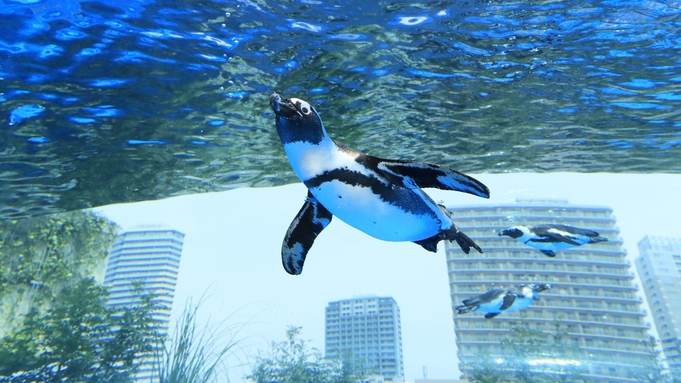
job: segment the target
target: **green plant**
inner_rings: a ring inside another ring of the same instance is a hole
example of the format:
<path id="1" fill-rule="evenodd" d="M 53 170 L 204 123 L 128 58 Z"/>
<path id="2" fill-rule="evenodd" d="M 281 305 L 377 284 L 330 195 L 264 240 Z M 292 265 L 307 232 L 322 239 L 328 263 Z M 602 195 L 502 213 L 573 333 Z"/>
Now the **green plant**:
<path id="1" fill-rule="evenodd" d="M 650 335 L 647 339 L 641 341 L 643 349 L 647 356 L 647 363 L 644 365 L 632 370 L 630 376 L 639 382 L 654 383 L 669 383 L 678 382 L 680 378 L 675 378 L 673 373 L 663 368 L 663 358 L 661 350 L 659 346 L 659 340 Z"/>
<path id="2" fill-rule="evenodd" d="M 569 344 L 566 330 L 562 328 L 560 321 L 556 321 L 554 331 L 540 331 L 532 329 L 525 322 L 512 327 L 510 336 L 505 339 L 501 340 L 501 354 L 493 357 L 489 355 L 480 355 L 480 362 L 475 365 L 469 380 L 473 383 L 534 383 L 589 382 L 582 374 L 587 370 L 583 354 L 580 349 Z"/>
<path id="3" fill-rule="evenodd" d="M 160 337 L 152 315 L 157 308 L 149 295 L 142 295 L 138 305 L 129 307 L 111 307 L 106 305 L 107 291 L 90 279 L 83 279 L 73 285 L 64 288 L 54 306 L 42 313 L 34 308 L 28 313 L 20 330 L 2 339 L 0 343 L 0 381 L 23 382 L 61 382 L 65 381 L 82 382 L 129 382 L 136 370 L 135 359 L 152 351 L 152 342 Z"/>
<path id="4" fill-rule="evenodd" d="M 189 301 L 174 329 L 171 337 L 162 340 L 164 353 L 158 362 L 160 383 L 196 383 L 226 381 L 226 376 L 220 375 L 220 367 L 223 366 L 224 358 L 238 345 L 240 340 L 236 338 L 241 327 L 239 325 L 224 327 L 223 324 L 231 318 L 209 329 L 208 324 L 200 329 L 197 323 L 197 312 L 203 301 L 202 299 L 195 306 Z"/>
<path id="5" fill-rule="evenodd" d="M 3 306 L 2 312 L 7 315 L 0 319 L 0 325 L 4 321 L 10 322 L 24 312 L 14 312 L 26 299 L 32 301 L 24 307 L 35 306 L 49 306 L 53 304 L 61 289 L 83 278 L 93 277 L 97 270 L 102 270 L 110 248 L 116 237 L 117 228 L 115 224 L 89 211 L 76 211 L 10 221 L 0 221 L 0 302 Z"/>
<path id="6" fill-rule="evenodd" d="M 251 375 L 245 378 L 255 383 L 286 383 L 290 382 L 303 383 L 354 383 L 360 381 L 364 376 L 364 372 L 348 361 L 352 359 L 346 357 L 346 361 L 322 358 L 320 350 L 314 348 L 308 349 L 307 343 L 299 338 L 301 327 L 288 327 L 286 341 L 272 342 L 271 349 L 268 355 L 258 357 Z"/>

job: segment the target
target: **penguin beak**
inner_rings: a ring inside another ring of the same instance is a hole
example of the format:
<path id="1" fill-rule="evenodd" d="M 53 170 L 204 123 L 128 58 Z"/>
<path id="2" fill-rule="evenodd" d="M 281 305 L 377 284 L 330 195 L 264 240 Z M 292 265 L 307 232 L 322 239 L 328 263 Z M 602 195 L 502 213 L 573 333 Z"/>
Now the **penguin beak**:
<path id="1" fill-rule="evenodd" d="M 275 93 L 270 96 L 270 101 L 269 99 L 270 106 L 276 115 L 281 117 L 288 118 L 295 116 L 302 116 L 295 107 L 289 99 L 284 99 L 278 94 Z"/>

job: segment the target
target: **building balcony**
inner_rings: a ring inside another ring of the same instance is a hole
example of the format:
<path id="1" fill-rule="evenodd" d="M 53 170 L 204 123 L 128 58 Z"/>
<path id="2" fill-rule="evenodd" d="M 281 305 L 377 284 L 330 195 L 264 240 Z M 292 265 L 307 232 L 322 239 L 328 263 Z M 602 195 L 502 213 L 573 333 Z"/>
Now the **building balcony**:
<path id="1" fill-rule="evenodd" d="M 535 262 L 541 264 L 549 264 L 552 266 L 557 264 L 564 265 L 595 266 L 614 267 L 629 270 L 631 263 L 627 260 L 620 257 L 621 253 L 616 257 L 606 257 L 596 258 L 585 255 L 585 259 L 575 258 L 575 254 L 583 255 L 580 253 L 573 253 L 571 257 L 553 258 L 549 258 L 538 252 L 528 251 L 525 249 L 512 249 L 513 253 L 525 252 L 527 255 L 523 257 L 511 257 L 500 255 L 496 257 L 492 248 L 485 247 L 485 257 L 476 256 L 468 257 L 452 257 L 448 259 L 448 263 L 457 264 L 466 264 L 480 262 L 484 263 L 501 262 L 509 262 L 522 264 Z"/>
<path id="2" fill-rule="evenodd" d="M 544 292 L 540 296 L 541 298 L 550 299 L 564 299 L 587 300 L 603 302 L 603 301 L 608 302 L 632 304 L 638 304 L 643 301 L 638 297 L 616 297 L 604 295 L 576 294 L 553 294 Z M 557 291 L 562 287 L 568 287 L 561 283 L 559 284 L 557 283 L 552 285 L 552 290 Z"/>
<path id="3" fill-rule="evenodd" d="M 500 269 L 492 268 L 469 269 L 465 268 L 450 269 L 450 273 L 454 273 L 458 274 L 469 273 L 480 274 L 478 273 L 500 274 L 516 273 L 520 272 L 528 274 L 566 275 L 570 277 L 594 278 L 596 277 L 612 279 L 617 279 L 634 280 L 634 274 L 623 268 L 621 273 L 584 270 L 556 269 L 562 265 L 558 262 L 555 268 L 537 268 L 527 267 L 511 269 L 507 268 Z"/>
<path id="4" fill-rule="evenodd" d="M 496 256 L 497 253 L 505 254 L 506 252 L 513 253 L 527 253 L 527 258 L 533 259 L 537 258 L 542 259 L 548 259 L 537 250 L 517 242 L 512 242 L 506 241 L 502 243 L 498 241 L 488 243 L 478 236 L 470 235 L 485 251 L 484 255 L 476 254 L 472 258 L 485 260 L 498 258 L 505 259 L 513 258 L 506 255 L 502 255 Z M 624 257 L 628 254 L 622 248 L 615 249 L 607 249 L 599 248 L 598 243 L 587 248 L 580 247 L 562 250 L 558 250 L 559 252 L 572 255 L 620 257 Z M 445 251 L 454 253 L 458 255 L 448 259 L 460 259 L 471 258 L 471 254 L 465 255 L 461 249 L 448 244 Z M 613 244 L 611 242 L 601 243 L 602 244 Z M 560 261 L 560 259 L 555 258 L 551 260 L 556 260 Z"/>
<path id="5" fill-rule="evenodd" d="M 466 286 L 479 286 L 484 283 L 485 285 L 490 286 L 494 284 L 505 286 L 506 285 L 515 285 L 528 282 L 507 278 L 494 278 L 485 276 L 483 270 L 477 270 L 477 279 L 468 279 L 464 280 L 450 279 L 449 285 Z M 621 291 L 638 291 L 638 286 L 635 284 L 612 284 L 575 282 L 566 281 L 542 280 L 542 282 L 547 282 L 553 285 L 559 285 L 569 287 L 577 287 L 600 288 Z M 517 274 L 517 271 L 506 271 L 507 274 Z M 470 273 L 475 274 L 475 271 L 469 271 Z M 502 273 L 494 273 L 497 275 L 502 275 Z"/>
<path id="6" fill-rule="evenodd" d="M 580 307 L 579 311 L 591 312 L 601 315 L 610 315 L 609 321 L 596 321 L 563 316 L 555 311 L 564 311 L 570 313 L 574 312 L 577 308 L 550 308 L 549 314 L 545 315 L 543 310 L 530 307 L 523 312 L 522 318 L 519 313 L 510 313 L 505 316 L 499 316 L 493 319 L 498 324 L 490 324 L 490 327 L 464 327 L 460 322 L 468 322 L 489 323 L 490 321 L 481 316 L 458 316 L 454 318 L 455 331 L 465 332 L 482 330 L 487 331 L 508 329 L 508 324 L 503 328 L 494 328 L 493 325 L 499 325 L 503 322 L 516 322 L 521 318 L 524 322 L 533 323 L 548 323 L 553 324 L 557 318 L 561 324 L 570 325 L 583 325 L 603 327 L 626 330 L 648 330 L 650 326 L 638 321 L 635 317 L 642 317 L 643 315 L 639 313 L 638 315 L 629 313 L 615 312 L 607 309 L 599 310 L 582 310 Z M 631 318 L 631 323 L 622 323 L 621 318 Z"/>

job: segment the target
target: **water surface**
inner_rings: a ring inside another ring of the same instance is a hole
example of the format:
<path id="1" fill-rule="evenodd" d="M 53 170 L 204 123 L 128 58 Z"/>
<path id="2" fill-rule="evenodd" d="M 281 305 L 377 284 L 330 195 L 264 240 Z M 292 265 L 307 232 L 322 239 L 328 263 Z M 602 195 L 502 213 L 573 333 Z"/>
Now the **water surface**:
<path id="1" fill-rule="evenodd" d="M 128 201 L 156 199 L 174 195 L 221 190 L 245 186 L 273 186 L 295 181 L 275 132 L 267 100 L 271 91 L 307 100 L 316 107 L 333 137 L 374 155 L 434 162 L 468 172 L 629 172 L 648 173 L 681 171 L 681 25 L 679 1 L 501 1 L 471 2 L 267 1 L 110 1 L 9 0 L 0 9 L 0 218 L 20 217 Z"/>

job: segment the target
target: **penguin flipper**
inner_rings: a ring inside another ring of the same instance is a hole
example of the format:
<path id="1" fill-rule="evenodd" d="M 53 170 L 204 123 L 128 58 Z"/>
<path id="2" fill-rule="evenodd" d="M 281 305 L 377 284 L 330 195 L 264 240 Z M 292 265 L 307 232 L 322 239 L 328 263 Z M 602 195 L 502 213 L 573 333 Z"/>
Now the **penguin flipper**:
<path id="1" fill-rule="evenodd" d="M 308 191 L 308 193 L 306 201 L 291 223 L 283 240 L 281 253 L 283 266 L 287 273 L 293 275 L 297 275 L 301 274 L 306 255 L 312 246 L 316 238 L 326 226 L 330 223 L 333 216 L 324 206 L 320 204 L 312 194 Z"/>
<path id="2" fill-rule="evenodd" d="M 516 298 L 516 294 L 510 293 L 506 295 L 505 295 L 503 299 L 503 302 L 500 308 L 500 310 L 505 310 L 512 306 Z"/>
<path id="3" fill-rule="evenodd" d="M 491 319 L 495 317 L 501 313 L 499 312 L 495 312 L 497 313 L 488 313 L 484 315 L 486 316 L 483 316 L 487 319 Z"/>
<path id="4" fill-rule="evenodd" d="M 547 225 L 539 225 L 534 229 L 541 230 L 557 232 L 558 231 L 574 235 L 588 237 L 598 237 L 599 233 L 593 230 L 580 228 L 572 226 L 560 224 L 555 224 L 551 225 L 545 224 Z"/>
<path id="5" fill-rule="evenodd" d="M 467 175 L 445 167 L 433 164 L 411 161 L 384 159 L 366 155 L 363 159 L 366 165 L 371 166 L 392 182 L 408 188 L 433 188 L 463 192 L 485 198 L 490 198 L 490 193 L 489 188 L 481 182 Z"/>
<path id="6" fill-rule="evenodd" d="M 502 289 L 496 288 L 498 289 L 493 289 L 486 292 L 478 296 L 479 297 L 461 301 L 465 304 L 468 304 L 467 301 L 474 301 L 479 304 L 481 302 L 489 302 L 494 301 L 498 299 L 508 291 L 506 289 Z"/>
<path id="7" fill-rule="evenodd" d="M 567 243 L 574 246 L 582 245 L 574 239 L 574 234 L 573 236 L 571 232 L 563 229 L 567 226 L 561 225 L 557 225 L 557 227 L 553 227 L 539 226 L 533 229 L 533 230 L 538 236 L 543 237 L 552 241 L 561 242 Z"/>
<path id="8" fill-rule="evenodd" d="M 555 252 L 554 252 L 550 250 L 540 250 L 543 254 L 549 257 L 554 257 L 556 256 Z"/>

